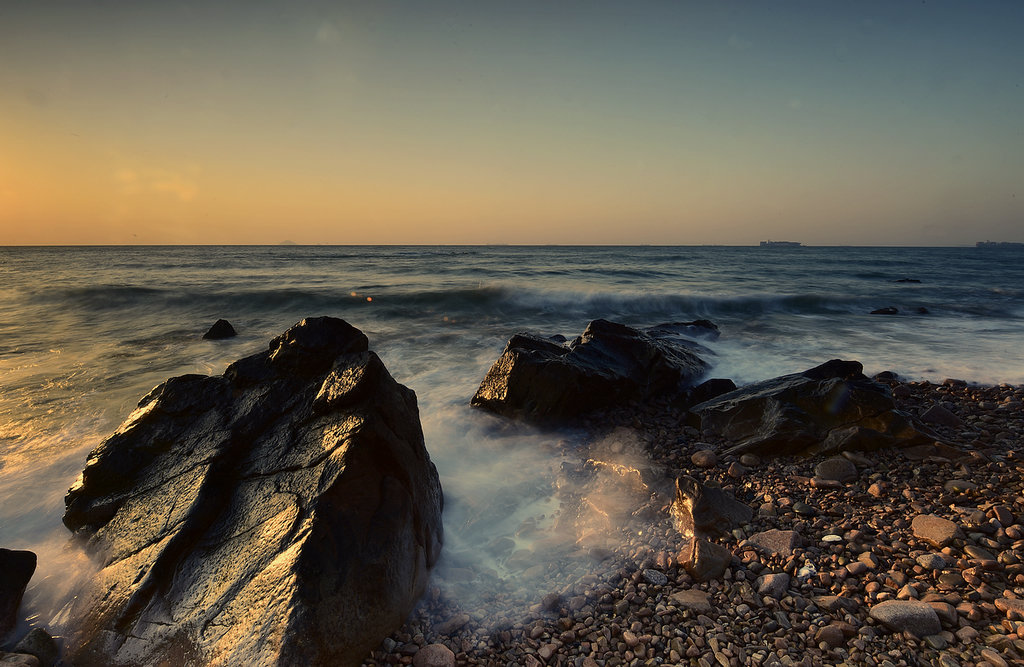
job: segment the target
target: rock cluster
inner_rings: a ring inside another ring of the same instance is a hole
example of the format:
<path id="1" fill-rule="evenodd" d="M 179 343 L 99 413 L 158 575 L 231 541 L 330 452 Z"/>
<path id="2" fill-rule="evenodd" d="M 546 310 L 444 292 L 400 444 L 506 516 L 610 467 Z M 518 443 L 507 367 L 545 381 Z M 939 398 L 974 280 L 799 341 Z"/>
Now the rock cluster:
<path id="1" fill-rule="evenodd" d="M 582 571 L 563 562 L 546 564 L 535 604 L 524 611 L 507 604 L 501 590 L 477 606 L 465 607 L 444 589 L 432 588 L 408 623 L 368 656 L 364 665 L 412 664 L 422 647 L 441 643 L 453 651 L 455 664 L 484 665 L 603 667 L 653 665 L 933 665 L 954 666 L 1020 664 L 1024 654 L 1024 388 L 890 382 L 900 410 L 913 417 L 940 403 L 963 421 L 963 427 L 937 426 L 945 446 L 936 444 L 867 454 L 845 453 L 857 474 L 824 484 L 814 469 L 825 459 L 781 457 L 768 460 L 745 459 L 742 477 L 727 472 L 737 462 L 726 439 L 698 432 L 667 401 L 608 411 L 593 423 L 595 430 L 630 427 L 645 441 L 655 463 L 718 487 L 754 510 L 750 520 L 709 541 L 730 554 L 720 577 L 700 582 L 685 568 L 692 542 L 676 530 L 669 512 L 673 498 L 662 496 L 662 513 L 628 526 L 614 550 Z M 690 456 L 711 445 L 724 454 L 709 468 L 696 467 Z M 973 487 L 947 482 L 974 481 Z"/>
<path id="2" fill-rule="evenodd" d="M 152 391 L 119 429 L 90 454 L 82 475 L 67 495 L 64 521 L 102 566 L 55 622 L 64 627 L 66 657 L 75 665 L 202 664 L 354 665 L 404 620 L 425 587 L 440 550 L 442 496 L 437 474 L 425 449 L 414 392 L 394 381 L 361 332 L 338 318 L 305 319 L 271 342 L 268 351 L 236 361 L 219 378 L 194 375 L 172 378 Z"/>
<path id="3" fill-rule="evenodd" d="M 692 407 L 693 424 L 707 433 L 727 439 L 731 453 L 752 453 L 764 456 L 856 450 L 868 450 L 931 444 L 937 437 L 908 415 L 897 410 L 888 387 L 864 377 L 860 362 L 833 360 L 809 370 L 768 380 L 738 389 Z"/>
<path id="4" fill-rule="evenodd" d="M 471 401 L 472 405 L 506 416 L 542 423 L 564 422 L 602 408 L 658 396 L 677 395 L 694 383 L 708 369 L 708 363 L 695 353 L 700 345 L 688 341 L 668 324 L 643 332 L 624 325 L 604 320 L 593 320 L 579 337 L 567 344 L 530 334 L 518 334 L 511 338 L 501 356 L 491 367 Z"/>

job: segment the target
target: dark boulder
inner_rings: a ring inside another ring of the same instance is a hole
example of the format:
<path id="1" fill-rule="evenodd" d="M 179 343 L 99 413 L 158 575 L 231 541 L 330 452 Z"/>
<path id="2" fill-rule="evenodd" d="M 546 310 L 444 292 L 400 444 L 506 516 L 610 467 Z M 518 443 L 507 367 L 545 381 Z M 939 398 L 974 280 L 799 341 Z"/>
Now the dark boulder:
<path id="1" fill-rule="evenodd" d="M 738 386 L 730 379 L 716 378 L 712 378 L 686 391 L 685 400 L 686 405 L 693 405 L 711 400 L 732 391 L 736 390 Z"/>
<path id="2" fill-rule="evenodd" d="M 686 476 L 676 479 L 676 492 L 671 511 L 675 527 L 684 537 L 727 537 L 733 529 L 752 520 L 753 510 L 747 505 L 739 501 L 723 489 L 712 486 L 705 486 L 692 477 Z"/>
<path id="3" fill-rule="evenodd" d="M 736 453 L 749 452 L 766 456 L 915 446 L 934 442 L 937 436 L 908 415 L 896 409 L 889 388 L 864 377 L 860 362 L 833 360 L 804 372 L 783 376 L 746 386 L 690 408 L 691 423 L 708 433 L 720 436 L 736 443 L 727 450 Z"/>
<path id="4" fill-rule="evenodd" d="M 219 377 L 192 375 L 172 378 L 147 395 L 123 425 L 89 455 L 85 469 L 66 497 L 65 524 L 82 539 L 101 567 L 58 618 L 68 657 L 76 666 L 166 664 L 356 665 L 403 621 L 424 589 L 440 550 L 442 496 L 437 474 L 424 446 L 414 392 L 395 382 L 360 331 L 333 317 L 304 320 L 271 342 L 269 350 L 235 362 Z"/>
<path id="5" fill-rule="evenodd" d="M 234 328 L 227 320 L 220 319 L 204 334 L 203 339 L 217 340 L 224 339 L 236 336 L 237 334 Z"/>
<path id="6" fill-rule="evenodd" d="M 709 364 L 694 352 L 702 346 L 687 341 L 676 332 L 643 332 L 624 325 L 603 320 L 593 320 L 580 336 L 566 346 L 536 335 L 518 334 L 511 338 L 501 356 L 491 367 L 472 400 L 471 404 L 502 415 L 541 423 L 568 420 L 598 409 L 657 396 L 677 396 L 705 372 Z"/>
<path id="7" fill-rule="evenodd" d="M 37 558 L 33 552 L 21 550 L 12 550 L 0 548 L 0 641 L 16 626 L 18 620 L 17 613 L 21 603 L 24 592 L 36 568 Z"/>
<path id="8" fill-rule="evenodd" d="M 898 309 L 894 307 L 884 307 L 871 311 L 870 314 L 875 315 L 895 315 L 899 313 Z"/>

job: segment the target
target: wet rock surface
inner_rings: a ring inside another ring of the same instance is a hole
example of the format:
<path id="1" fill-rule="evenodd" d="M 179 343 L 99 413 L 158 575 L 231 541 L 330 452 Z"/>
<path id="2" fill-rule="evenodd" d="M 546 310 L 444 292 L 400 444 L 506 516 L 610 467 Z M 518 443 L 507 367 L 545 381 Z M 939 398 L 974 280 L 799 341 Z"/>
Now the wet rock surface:
<path id="1" fill-rule="evenodd" d="M 728 439 L 730 453 L 750 453 L 766 456 L 904 447 L 931 444 L 936 437 L 907 414 L 897 410 L 889 388 L 864 376 L 860 362 L 833 360 L 809 370 L 749 385 L 692 407 L 693 424 L 704 431 Z"/>
<path id="2" fill-rule="evenodd" d="M 67 495 L 64 521 L 102 566 L 56 621 L 63 629 L 66 658 L 76 666 L 160 664 L 358 664 L 365 654 L 402 623 L 425 587 L 441 546 L 441 488 L 424 445 L 414 393 L 392 379 L 363 334 L 340 319 L 306 319 L 272 341 L 267 351 L 234 362 L 221 377 L 191 375 L 170 379 L 146 396 L 125 423 L 89 455 L 83 474 Z"/>
<path id="3" fill-rule="evenodd" d="M 607 407 L 663 395 L 678 395 L 695 382 L 710 366 L 695 352 L 702 348 L 668 324 L 643 332 L 624 325 L 604 320 L 593 320 L 578 338 L 565 345 L 536 335 L 519 334 L 511 338 L 501 356 L 491 367 L 471 401 L 473 405 L 506 416 L 539 423 L 559 423 Z M 693 327 L 686 325 L 682 328 L 688 333 Z"/>
<path id="4" fill-rule="evenodd" d="M 857 478 L 837 486 L 820 487 L 812 483 L 820 457 L 748 458 L 749 468 L 742 480 L 729 476 L 729 439 L 695 430 L 669 400 L 607 411 L 592 424 L 596 434 L 620 427 L 634 431 L 669 479 L 688 474 L 706 484 L 714 482 L 756 512 L 725 537 L 707 539 L 732 554 L 728 566 L 718 579 L 698 583 L 683 567 L 691 542 L 672 526 L 672 485 L 652 502 L 660 511 L 640 514 L 619 529 L 618 542 L 593 559 L 586 548 L 557 562 L 531 563 L 541 573 L 526 605 L 484 572 L 465 570 L 468 587 L 487 589 L 485 599 L 469 599 L 444 586 L 434 584 L 406 625 L 366 657 L 364 665 L 410 665 L 418 648 L 437 642 L 449 647 L 460 665 L 562 666 L 719 665 L 992 665 L 1024 661 L 1024 415 L 1019 408 L 1024 388 L 900 382 L 894 376 L 886 381 L 897 392 L 897 409 L 916 417 L 936 403 L 952 405 L 964 427 L 935 426 L 946 445 L 871 452 L 856 457 Z M 932 609 L 941 626 L 930 636 L 895 631 L 870 613 L 888 600 L 920 602 Z M 953 522 L 962 533 L 941 549 L 913 533 L 913 519 L 928 514 Z M 711 444 L 722 453 L 719 466 L 698 468 L 690 456 Z M 443 621 L 464 614 L 470 618 L 456 630 L 438 632 Z M 946 481 L 969 478 L 978 486 L 968 490 L 946 490 Z M 774 530 L 775 549 L 760 547 L 754 537 Z M 666 576 L 654 580 L 644 573 L 653 568 Z"/>
<path id="5" fill-rule="evenodd" d="M 15 626 L 18 620 L 18 612 L 25 590 L 35 571 L 37 560 L 36 556 L 32 551 L 4 549 L 0 548 L 0 645 L 6 636 Z"/>

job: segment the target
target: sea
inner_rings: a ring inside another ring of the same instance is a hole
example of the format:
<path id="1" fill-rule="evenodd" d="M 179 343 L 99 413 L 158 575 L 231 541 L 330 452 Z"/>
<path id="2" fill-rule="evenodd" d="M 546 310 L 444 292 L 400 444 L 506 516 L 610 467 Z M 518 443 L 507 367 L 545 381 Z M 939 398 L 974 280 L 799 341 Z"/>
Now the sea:
<path id="1" fill-rule="evenodd" d="M 339 316 L 363 331 L 394 377 L 416 392 L 427 448 L 439 472 L 445 495 L 445 562 L 462 565 L 502 540 L 526 549 L 524 525 L 549 522 L 558 511 L 554 488 L 567 451 L 554 443 L 563 436 L 511 425 L 468 405 L 477 386 L 512 334 L 526 331 L 574 338 L 596 317 L 638 327 L 708 318 L 721 329 L 718 339 L 700 341 L 710 349 L 711 377 L 729 377 L 740 385 L 806 369 L 833 358 L 860 360 L 869 375 L 888 369 L 907 379 L 940 382 L 949 377 L 982 384 L 1024 384 L 1024 251 L 1015 248 L 811 247 L 321 246 L 119 247 L 0 247 L 0 548 L 35 550 L 40 564 L 25 601 L 36 623 L 44 624 L 90 567 L 62 525 L 63 495 L 82 469 L 88 452 L 114 431 L 147 392 L 167 378 L 188 373 L 220 374 L 231 361 L 264 349 L 270 340 L 306 316 Z M 220 317 L 232 322 L 239 336 L 221 341 L 203 340 L 203 333 Z M 516 578 L 498 556 L 478 565 L 494 576 Z M 880 308 L 896 308 L 896 315 L 870 314 Z"/>

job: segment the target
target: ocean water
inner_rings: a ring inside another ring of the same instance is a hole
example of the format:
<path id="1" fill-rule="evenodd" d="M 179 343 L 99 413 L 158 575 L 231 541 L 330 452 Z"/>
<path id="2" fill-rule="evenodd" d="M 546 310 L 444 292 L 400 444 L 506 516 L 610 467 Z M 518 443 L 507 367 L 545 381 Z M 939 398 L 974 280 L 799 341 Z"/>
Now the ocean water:
<path id="1" fill-rule="evenodd" d="M 270 339 L 306 316 L 335 315 L 363 330 L 394 376 L 417 392 L 427 446 L 438 468 L 446 496 L 446 558 L 454 562 L 504 537 L 523 547 L 523 523 L 548 521 L 557 509 L 552 489 L 565 453 L 548 434 L 508 428 L 500 420 L 468 407 L 470 397 L 511 334 L 524 330 L 575 337 L 592 318 L 607 318 L 639 327 L 706 317 L 721 327 L 720 339 L 704 343 L 714 351 L 712 377 L 730 377 L 740 384 L 802 370 L 832 358 L 860 359 L 868 373 L 892 370 L 907 378 L 940 381 L 949 376 L 980 383 L 1024 383 L 1024 252 L 1012 249 L 938 248 L 581 247 L 140 247 L 0 248 L 0 547 L 33 549 L 41 558 L 27 601 L 44 622 L 86 565 L 62 527 L 63 494 L 82 468 L 87 452 L 115 429 L 144 394 L 168 377 L 188 373 L 219 374 L 229 362 L 264 348 Z M 203 341 L 201 335 L 218 317 L 232 321 L 240 336 L 226 341 Z M 869 315 L 871 309 L 896 307 L 898 316 Z M 483 566 L 500 576 L 503 562 L 498 557 Z"/>

